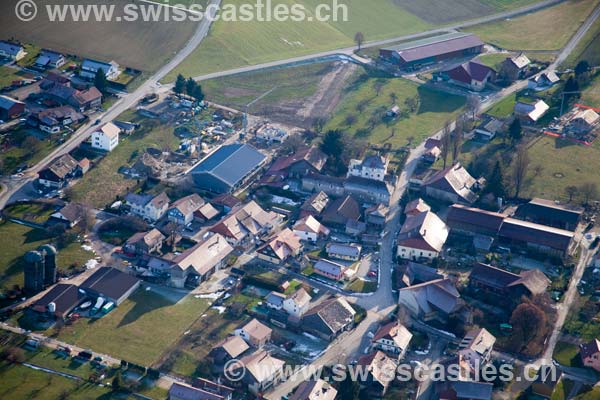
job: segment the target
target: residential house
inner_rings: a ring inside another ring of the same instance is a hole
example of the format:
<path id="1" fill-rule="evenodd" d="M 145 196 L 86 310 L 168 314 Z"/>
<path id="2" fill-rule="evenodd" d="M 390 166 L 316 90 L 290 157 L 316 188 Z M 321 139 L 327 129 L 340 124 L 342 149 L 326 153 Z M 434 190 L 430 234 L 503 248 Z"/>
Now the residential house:
<path id="1" fill-rule="evenodd" d="M 298 387 L 289 400 L 335 400 L 337 395 L 337 390 L 328 382 L 322 379 L 315 380 L 303 381 Z"/>
<path id="2" fill-rule="evenodd" d="M 301 178 L 310 173 L 320 173 L 324 167 L 328 157 L 316 146 L 313 146 L 301 149 L 288 156 L 277 158 L 261 179 L 262 184 L 274 186 L 282 186 L 287 178 Z"/>
<path id="3" fill-rule="evenodd" d="M 472 60 L 442 72 L 441 73 L 442 78 L 453 84 L 464 87 L 470 90 L 478 92 L 484 90 L 488 83 L 495 81 L 496 77 L 496 71 L 492 68 L 483 64 L 477 60 Z"/>
<path id="4" fill-rule="evenodd" d="M 514 111 L 515 116 L 520 119 L 522 123 L 527 124 L 533 124 L 537 123 L 540 118 L 548 111 L 550 107 L 542 100 L 538 100 L 533 102 L 525 102 L 519 101 L 515 104 Z"/>
<path id="5" fill-rule="evenodd" d="M 387 216 L 389 212 L 389 207 L 383 204 L 379 203 L 366 209 L 365 212 L 365 219 L 368 224 L 380 228 L 384 226 L 386 221 Z"/>
<path id="6" fill-rule="evenodd" d="M 102 103 L 103 95 L 96 87 L 92 86 L 92 87 L 81 91 L 75 90 L 72 94 L 68 99 L 68 103 L 77 109 L 81 112 L 88 110 L 95 109 L 101 107 Z"/>
<path id="7" fill-rule="evenodd" d="M 283 373 L 283 368 L 285 362 L 272 356 L 264 350 L 259 350 L 251 354 L 243 357 L 238 362 L 232 365 L 230 370 L 228 376 L 243 376 L 241 382 L 246 385 L 247 389 L 254 395 L 258 395 L 266 391 L 277 384 L 284 378 Z M 240 368 L 244 368 L 243 374 L 236 370 Z"/>
<path id="8" fill-rule="evenodd" d="M 421 213 L 427 212 L 431 210 L 431 208 L 423 199 L 419 198 L 418 198 L 414 200 L 413 200 L 406 204 L 405 208 L 404 209 L 404 214 L 408 216 L 413 215 L 417 215 Z"/>
<path id="9" fill-rule="evenodd" d="M 330 203 L 324 212 L 322 219 L 325 224 L 340 227 L 344 227 L 349 220 L 357 221 L 360 219 L 361 213 L 360 207 L 357 201 L 352 196 L 348 195 L 337 199 Z"/>
<path id="10" fill-rule="evenodd" d="M 344 297 L 333 297 L 324 300 L 314 306 L 305 313 L 302 319 L 302 328 L 309 333 L 313 334 L 322 338 L 330 341 L 344 331 L 351 329 L 354 325 L 354 319 L 356 312 Z"/>
<path id="11" fill-rule="evenodd" d="M 148 194 L 140 194 L 128 193 L 125 197 L 125 201 L 130 207 L 131 213 L 135 214 L 145 219 L 152 221 L 157 221 L 167 212 L 170 200 L 164 191 L 155 196 Z"/>
<path id="12" fill-rule="evenodd" d="M 457 163 L 435 173 L 423 182 L 423 188 L 426 194 L 431 197 L 446 202 L 452 203 L 473 204 L 477 199 L 477 193 L 480 189 L 484 180 L 477 180 L 471 176 L 468 172 L 460 163 Z"/>
<path id="13" fill-rule="evenodd" d="M 302 317 L 308 310 L 311 301 L 311 297 L 308 293 L 304 288 L 300 288 L 295 292 L 287 297 L 283 302 L 283 310 L 287 312 L 291 316 L 298 319 Z"/>
<path id="14" fill-rule="evenodd" d="M 184 197 L 172 203 L 167 212 L 167 216 L 168 220 L 180 225 L 187 225 L 193 221 L 195 214 L 205 203 L 203 199 L 196 193 Z M 206 210 L 210 217 L 214 217 L 213 209 L 211 205 L 212 210 Z"/>
<path id="15" fill-rule="evenodd" d="M 349 261 L 358 261 L 362 250 L 362 246 L 352 243 L 348 244 L 338 243 L 328 243 L 326 246 L 326 252 L 328 256 L 337 259 Z"/>
<path id="16" fill-rule="evenodd" d="M 336 263 L 332 261 L 324 259 L 320 259 L 314 264 L 313 268 L 315 273 L 317 274 L 333 280 L 340 280 L 344 279 L 347 268 L 346 266 L 342 264 Z"/>
<path id="17" fill-rule="evenodd" d="M 349 177 L 353 176 L 380 181 L 384 181 L 387 174 L 387 170 L 389 165 L 389 159 L 390 158 L 378 155 L 370 155 L 361 160 L 354 159 L 350 160 L 347 175 Z"/>
<path id="18" fill-rule="evenodd" d="M 213 198 L 210 202 L 214 207 L 226 213 L 230 212 L 232 210 L 241 206 L 243 202 L 236 197 L 230 194 L 226 193 L 217 196 Z"/>
<path id="19" fill-rule="evenodd" d="M 198 208 L 193 214 L 194 218 L 195 218 L 202 222 L 208 222 L 218 217 L 220 213 L 213 205 L 209 203 L 205 203 L 205 204 Z"/>
<path id="20" fill-rule="evenodd" d="M 436 269 L 425 265 L 409 261 L 401 278 L 401 282 L 399 284 L 400 287 L 407 287 L 440 279 L 444 278 L 444 275 L 440 274 Z"/>
<path id="21" fill-rule="evenodd" d="M 72 228 L 78 224 L 82 219 L 89 217 L 85 214 L 89 212 L 83 204 L 72 202 L 67 204 L 59 210 L 53 213 L 48 220 L 46 224 L 50 225 L 63 224 L 67 228 Z"/>
<path id="22" fill-rule="evenodd" d="M 302 240 L 312 242 L 316 242 L 320 239 L 327 238 L 330 232 L 328 228 L 323 225 L 312 216 L 308 214 L 308 216 L 302 218 L 295 223 L 293 227 L 293 232 Z"/>
<path id="23" fill-rule="evenodd" d="M 440 139 L 432 138 L 428 138 L 425 142 L 425 152 L 421 158 L 425 163 L 429 164 L 433 164 L 438 160 L 442 153 L 441 149 L 442 145 Z"/>
<path id="24" fill-rule="evenodd" d="M 109 152 L 116 148 L 119 142 L 119 136 L 120 130 L 117 126 L 112 123 L 107 123 L 102 126 L 96 129 L 92 134 L 91 138 L 91 142 L 92 148 L 100 150 Z"/>
<path id="25" fill-rule="evenodd" d="M 28 122 L 29 124 L 39 128 L 41 131 L 53 134 L 60 133 L 65 127 L 82 122 L 87 117 L 70 106 L 62 106 L 60 107 L 52 108 L 41 111 L 35 114 L 30 115 Z"/>
<path id="26" fill-rule="evenodd" d="M 289 137 L 289 133 L 282 129 L 277 128 L 269 124 L 265 124 L 259 128 L 256 132 L 256 138 L 264 141 L 268 143 L 277 143 L 281 144 Z"/>
<path id="27" fill-rule="evenodd" d="M 497 134 L 503 131 L 505 127 L 505 123 L 503 121 L 486 114 L 482 118 L 481 122 L 473 129 L 474 139 L 484 142 L 489 142 L 495 138 Z"/>
<path id="28" fill-rule="evenodd" d="M 594 338 L 591 342 L 580 344 L 580 355 L 584 366 L 592 368 L 600 372 L 600 340 Z"/>
<path id="29" fill-rule="evenodd" d="M 267 295 L 265 299 L 265 304 L 266 302 L 267 307 L 277 310 L 281 310 L 283 308 L 283 304 L 286 297 L 284 294 L 274 291 L 273 291 Z"/>
<path id="30" fill-rule="evenodd" d="M 493 383 L 470 381 L 454 381 L 445 385 L 447 387 L 439 393 L 439 400 L 492 400 Z"/>
<path id="31" fill-rule="evenodd" d="M 184 383 L 176 382 L 172 384 L 167 395 L 169 400 L 232 400 L 234 389 L 200 378 L 201 379 L 196 379 L 193 385 L 188 385 Z"/>
<path id="32" fill-rule="evenodd" d="M 523 79 L 527 74 L 531 62 L 527 56 L 523 54 L 519 54 L 518 56 L 508 57 L 502 62 L 501 71 L 502 77 L 510 81 L 514 81 L 519 79 Z"/>
<path id="33" fill-rule="evenodd" d="M 397 241 L 397 254 L 399 258 L 416 260 L 419 259 L 426 259 L 431 260 L 438 257 L 447 239 L 449 232 L 447 225 L 435 214 L 431 211 L 427 211 L 416 215 L 408 215 L 399 233 Z"/>
<path id="34" fill-rule="evenodd" d="M 84 79 L 90 80 L 94 80 L 98 71 L 102 70 L 107 80 L 113 80 L 117 78 L 120 74 L 119 66 L 116 62 L 112 61 L 107 63 L 90 59 L 86 59 L 82 62 L 79 75 Z"/>
<path id="35" fill-rule="evenodd" d="M 84 295 L 80 293 L 77 286 L 70 284 L 65 284 L 59 283 L 34 302 L 31 308 L 35 312 L 47 315 L 64 320 L 84 299 Z"/>
<path id="36" fill-rule="evenodd" d="M 78 177 L 82 175 L 81 167 L 78 161 L 68 154 L 66 154 L 51 162 L 47 167 L 38 172 L 38 183 L 43 186 L 53 189 L 59 189 L 65 187 L 70 179 Z"/>
<path id="37" fill-rule="evenodd" d="M 453 204 L 449 209 L 447 216 L 447 222 L 452 234 L 457 233 L 470 236 L 479 235 L 483 235 L 492 237 L 496 237 L 506 216 L 503 214 L 470 207 L 458 204 Z"/>
<path id="38" fill-rule="evenodd" d="M 499 236 L 500 242 L 512 246 L 524 248 L 546 254 L 563 257 L 570 253 L 573 245 L 574 232 L 511 218 L 506 218 L 499 230 Z"/>
<path id="39" fill-rule="evenodd" d="M 0 119 L 4 121 L 8 121 L 20 117 L 25 111 L 26 107 L 24 102 L 20 101 L 4 95 L 0 95 Z"/>
<path id="40" fill-rule="evenodd" d="M 252 178 L 263 166 L 267 159 L 266 156 L 250 145 L 238 143 L 222 145 L 196 165 L 191 171 L 192 176 L 196 186 L 200 189 L 219 194 L 230 193 L 238 189 L 248 183 Z"/>
<path id="41" fill-rule="evenodd" d="M 166 238 L 158 229 L 155 228 L 147 232 L 139 232 L 130 237 L 122 248 L 127 252 L 139 256 L 159 252 Z"/>
<path id="42" fill-rule="evenodd" d="M 381 351 L 376 351 L 374 353 L 360 357 L 357 364 L 365 368 L 368 373 L 366 380 L 360 383 L 365 385 L 367 390 L 370 395 L 379 398 L 383 397 L 386 393 L 389 386 L 395 379 L 397 366 L 395 361 L 390 357 Z"/>
<path id="43" fill-rule="evenodd" d="M 583 208 L 560 203 L 558 202 L 538 198 L 534 198 L 529 202 L 518 207 L 514 215 L 515 218 L 535 223 L 570 231 L 576 231 L 584 211 Z"/>
<path id="44" fill-rule="evenodd" d="M 234 335 L 233 336 L 229 336 L 215 345 L 209 355 L 217 365 L 222 365 L 233 359 L 239 359 L 241 355 L 245 353 L 250 347 L 242 337 Z"/>
<path id="45" fill-rule="evenodd" d="M 267 261 L 274 264 L 280 264 L 285 262 L 290 258 L 298 256 L 303 247 L 298 236 L 292 230 L 286 228 L 276 234 L 271 238 L 262 246 L 257 249 L 257 256 L 259 259 Z"/>
<path id="46" fill-rule="evenodd" d="M 490 362 L 494 344 L 496 339 L 490 332 L 482 328 L 469 331 L 462 340 L 459 346 L 458 361 L 461 379 L 470 380 L 476 380 L 475 377 L 479 376 L 479 372 L 484 366 Z"/>
<path id="47" fill-rule="evenodd" d="M 560 81 L 560 79 L 557 74 L 553 71 L 549 72 L 544 72 L 531 78 L 528 82 L 528 89 L 543 90 L 547 89 Z"/>
<path id="48" fill-rule="evenodd" d="M 230 244 L 220 234 L 214 234 L 181 253 L 170 261 L 170 284 L 175 287 L 195 286 L 201 282 L 205 281 L 215 272 L 225 266 L 229 255 L 234 251 Z"/>
<path id="49" fill-rule="evenodd" d="M 59 68 L 66 63 L 66 59 L 64 55 L 60 53 L 47 49 L 43 49 L 36 60 L 34 66 L 40 69 L 52 69 Z"/>
<path id="50" fill-rule="evenodd" d="M 302 205 L 300 209 L 300 217 L 302 218 L 310 215 L 314 217 L 319 217 L 326 208 L 329 203 L 329 196 L 324 192 L 320 191 L 310 196 Z"/>
<path id="51" fill-rule="evenodd" d="M 446 278 L 431 281 L 399 289 L 399 304 L 407 309 L 413 317 L 426 321 L 437 319 L 441 321 L 446 321 L 448 317 L 454 314 L 460 310 L 462 306 L 460 295 L 452 281 Z"/>
<path id="52" fill-rule="evenodd" d="M 477 263 L 469 275 L 469 283 L 470 287 L 484 291 L 490 294 L 494 294 L 504 299 L 511 299 L 516 302 L 519 302 L 522 296 L 532 296 L 544 293 L 551 282 L 539 269 L 525 270 L 517 274 L 489 265 L 481 263 Z"/>
<path id="53" fill-rule="evenodd" d="M 139 288 L 141 281 L 132 275 L 120 271 L 114 268 L 108 267 L 101 267 L 88 278 L 80 285 L 80 290 L 84 292 L 89 296 L 95 299 L 101 297 L 108 302 L 112 302 L 117 306 L 127 299 L 132 293 Z"/>
<path id="54" fill-rule="evenodd" d="M 225 237 L 232 246 L 237 246 L 261 236 L 269 234 L 276 227 L 281 224 L 282 219 L 278 213 L 264 211 L 254 200 L 244 205 L 234 208 L 231 212 L 215 225 L 209 229 L 211 232 L 218 233 Z"/>
<path id="55" fill-rule="evenodd" d="M 242 337 L 247 343 L 256 348 L 261 348 L 271 340 L 272 334 L 272 329 L 268 327 L 254 318 L 249 322 L 240 328 L 235 331 L 235 335 Z"/>
<path id="56" fill-rule="evenodd" d="M 407 328 L 398 322 L 394 321 L 384 325 L 379 328 L 371 340 L 371 347 L 382 351 L 388 354 L 394 355 L 397 360 L 401 360 L 404 356 L 411 340 L 413 336 Z"/>
<path id="57" fill-rule="evenodd" d="M 0 41 L 0 57 L 9 59 L 13 61 L 18 61 L 24 58 L 26 54 L 24 47 L 18 44 L 13 43 L 6 41 Z"/>

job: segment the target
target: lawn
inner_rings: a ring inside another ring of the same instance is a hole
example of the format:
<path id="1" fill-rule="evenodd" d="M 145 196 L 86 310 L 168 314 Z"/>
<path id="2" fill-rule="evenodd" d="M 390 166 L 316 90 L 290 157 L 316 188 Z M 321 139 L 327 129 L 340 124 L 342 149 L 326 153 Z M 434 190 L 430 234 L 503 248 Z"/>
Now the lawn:
<path id="1" fill-rule="evenodd" d="M 536 177 L 529 175 L 527 184 L 524 188 L 523 195 L 531 197 L 535 196 L 550 199 L 569 200 L 565 192 L 565 187 L 573 185 L 578 186 L 584 183 L 594 183 L 600 187 L 600 176 L 597 172 L 600 168 L 600 141 L 596 141 L 593 146 L 583 146 L 570 141 L 543 136 L 529 148 L 529 154 L 532 166 L 542 165 L 542 172 Z"/>
<path id="2" fill-rule="evenodd" d="M 582 95 L 580 103 L 593 107 L 600 108 L 600 74 L 594 80 L 584 91 Z"/>
<path id="3" fill-rule="evenodd" d="M 19 126 L 8 131 L 0 140 L 0 145 L 5 146 L 0 153 L 0 171 L 4 174 L 9 174 L 14 172 L 17 168 L 26 164 L 32 165 L 35 164 L 51 152 L 57 144 L 56 137 L 40 140 L 35 136 L 39 135 L 39 131 L 29 128 Z"/>
<path id="4" fill-rule="evenodd" d="M 4 208 L 5 215 L 36 223 L 42 224 L 46 222 L 55 209 L 53 205 L 46 203 L 15 203 Z"/>
<path id="5" fill-rule="evenodd" d="M 68 191 L 72 201 L 87 202 L 93 206 L 102 208 L 114 201 L 117 196 L 122 196 L 137 186 L 136 180 L 127 179 L 117 171 L 122 166 L 134 164 L 138 157 L 149 147 L 161 149 L 176 149 L 180 141 L 173 133 L 173 126 L 160 124 L 158 121 L 140 118 L 128 111 L 121 119 L 143 124 L 136 132 L 129 136 L 122 135 L 118 146 L 96 165 L 78 182 Z"/>
<path id="6" fill-rule="evenodd" d="M 0 291 L 4 291 L 11 288 L 15 285 L 23 286 L 23 256 L 27 251 L 36 249 L 40 245 L 53 242 L 47 236 L 44 230 L 30 228 L 19 224 L 8 222 L 0 222 L 0 236 L 2 239 L 2 250 L 0 253 Z M 77 243 L 72 243 L 65 248 L 59 249 L 57 261 L 60 269 L 68 269 L 74 264 L 81 266 L 88 260 L 93 257 L 93 254 L 81 248 L 81 244 Z"/>
<path id="7" fill-rule="evenodd" d="M 553 357 L 556 361 L 562 365 L 567 366 L 577 366 L 581 363 L 578 363 L 579 352 L 579 348 L 575 345 L 565 342 L 558 342 L 555 348 L 554 352 Z"/>
<path id="8" fill-rule="evenodd" d="M 600 65 L 600 21 L 596 19 L 596 21 L 577 45 L 571 54 L 564 62 L 565 66 L 574 67 L 580 60 L 587 60 L 592 66 L 596 66 Z"/>
<path id="9" fill-rule="evenodd" d="M 346 289 L 352 292 L 359 293 L 371 293 L 377 290 L 377 281 L 369 281 L 361 279 L 355 279 Z"/>
<path id="10" fill-rule="evenodd" d="M 23 79 L 18 70 L 8 67 L 4 66 L 0 66 L 0 88 L 3 88 L 12 85 L 12 82 Z"/>
<path id="11" fill-rule="evenodd" d="M 147 366 L 151 365 L 157 361 L 164 351 L 177 341 L 186 330 L 208 307 L 208 301 L 189 296 L 176 303 L 171 302 L 158 294 L 140 289 L 127 300 L 106 316 L 97 320 L 82 319 L 70 326 L 64 327 L 59 334 L 59 339 L 86 348 Z"/>
<path id="12" fill-rule="evenodd" d="M 39 15 L 33 23 L 24 23 L 15 17 L 14 11 L 17 0 L 5 0 L 0 3 L 0 38 L 14 38 L 25 43 L 32 43 L 41 48 L 49 48 L 84 58 L 88 57 L 107 61 L 114 60 L 121 65 L 145 71 L 154 71 L 167 62 L 177 50 L 183 47 L 195 31 L 197 23 L 192 21 L 150 22 L 139 21 L 131 22 L 76 22 L 69 18 L 59 24 Z M 36 2 L 41 14 L 47 4 L 71 4 L 66 1 L 41 0 Z M 129 0 L 115 0 L 110 3 L 116 5 L 115 17 L 123 15 L 122 8 Z M 84 5 L 103 4 L 93 0 L 84 0 L 76 3 Z"/>
<path id="13" fill-rule="evenodd" d="M 466 30 L 477 35 L 483 40 L 501 48 L 513 50 L 556 50 L 562 48 L 591 12 L 597 4 L 599 0 L 570 0 L 558 5 L 512 19 L 475 26 Z"/>
<path id="14" fill-rule="evenodd" d="M 483 64 L 496 69 L 497 71 L 501 70 L 499 68 L 501 63 L 510 55 L 506 54 L 498 53 L 494 53 L 492 54 L 486 54 L 479 56 L 479 59 Z"/>
<path id="15" fill-rule="evenodd" d="M 600 387 L 594 387 L 593 389 L 585 393 L 577 395 L 574 400 L 596 400 L 600 398 Z"/>
<path id="16" fill-rule="evenodd" d="M 516 103 L 516 93 L 514 93 L 508 96 L 507 96 L 500 101 L 495 104 L 489 109 L 486 112 L 491 115 L 497 117 L 506 117 L 512 114 L 514 110 L 514 107 Z"/>
<path id="17" fill-rule="evenodd" d="M 374 144 L 391 143 L 393 147 L 397 148 L 408 144 L 411 138 L 413 143 L 418 143 L 427 137 L 441 129 L 445 121 L 453 119 L 463 108 L 465 102 L 465 98 L 435 91 L 401 78 L 377 78 L 364 75 L 348 88 L 343 99 L 337 107 L 331 119 L 326 125 L 326 129 L 338 129 Z M 409 111 L 404 119 L 398 117 L 393 120 L 388 120 L 384 118 L 386 110 L 392 107 L 392 97 L 394 93 L 396 97 L 396 104 L 402 109 Z M 411 98 L 416 106 L 412 112 L 404 102 Z M 347 120 L 349 115 L 356 120 L 350 125 Z M 378 96 L 376 88 L 380 83 L 382 88 Z"/>

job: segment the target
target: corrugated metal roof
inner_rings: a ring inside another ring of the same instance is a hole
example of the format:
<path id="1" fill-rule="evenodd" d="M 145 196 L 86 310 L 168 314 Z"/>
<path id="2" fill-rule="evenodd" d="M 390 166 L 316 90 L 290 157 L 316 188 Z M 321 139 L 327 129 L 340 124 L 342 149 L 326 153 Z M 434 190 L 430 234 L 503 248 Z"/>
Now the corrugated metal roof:
<path id="1" fill-rule="evenodd" d="M 400 44 L 396 46 L 389 47 L 381 50 L 396 51 L 402 59 L 408 62 L 433 57 L 439 55 L 467 49 L 472 47 L 481 46 L 485 44 L 475 35 L 457 32 L 447 34 Z"/>

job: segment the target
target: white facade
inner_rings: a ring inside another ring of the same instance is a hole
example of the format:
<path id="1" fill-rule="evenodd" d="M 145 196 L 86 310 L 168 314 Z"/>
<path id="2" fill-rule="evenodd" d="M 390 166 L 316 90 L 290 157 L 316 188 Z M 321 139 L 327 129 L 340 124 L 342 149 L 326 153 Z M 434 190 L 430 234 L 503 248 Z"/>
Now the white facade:
<path id="1" fill-rule="evenodd" d="M 103 126 L 97 130 L 92 134 L 92 147 L 96 149 L 107 151 L 109 152 L 116 148 L 119 142 L 119 136 L 120 130 L 115 124 L 109 123 Z"/>
<path id="2" fill-rule="evenodd" d="M 303 307 L 291 298 L 287 298 L 283 303 L 283 309 L 289 314 L 297 318 L 302 317 L 308 310 L 311 302 L 307 302 Z"/>
<path id="3" fill-rule="evenodd" d="M 355 176 L 378 181 L 384 181 L 386 176 L 389 162 L 387 158 L 379 156 L 368 156 L 363 160 L 351 159 L 349 166 L 347 176 Z"/>
<path id="4" fill-rule="evenodd" d="M 298 230 L 294 229 L 293 231 L 301 240 L 305 241 L 316 242 L 318 239 L 318 234 L 314 232 L 303 230 Z"/>
<path id="5" fill-rule="evenodd" d="M 440 253 L 433 251 L 424 250 L 405 246 L 398 246 L 397 253 L 398 257 L 405 259 L 411 259 L 415 260 L 421 258 L 427 258 L 428 260 L 432 260 L 438 257 Z"/>

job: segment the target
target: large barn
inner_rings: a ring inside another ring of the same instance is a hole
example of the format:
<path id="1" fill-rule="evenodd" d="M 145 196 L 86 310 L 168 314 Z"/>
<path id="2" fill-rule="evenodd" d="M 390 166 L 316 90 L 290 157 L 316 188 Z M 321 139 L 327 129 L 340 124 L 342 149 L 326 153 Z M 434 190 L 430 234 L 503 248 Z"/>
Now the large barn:
<path id="1" fill-rule="evenodd" d="M 447 59 L 464 57 L 476 55 L 482 52 L 484 44 L 477 36 L 470 34 L 458 32 L 442 35 L 418 40 L 380 49 L 380 57 L 404 69 L 414 69 L 427 64 L 431 64 Z"/>
<path id="2" fill-rule="evenodd" d="M 215 193 L 228 193 L 233 191 L 240 187 L 261 168 L 266 161 L 267 157 L 251 146 L 246 144 L 234 143 L 236 144 L 223 145 L 195 166 L 191 171 L 196 186 L 200 189 Z"/>

